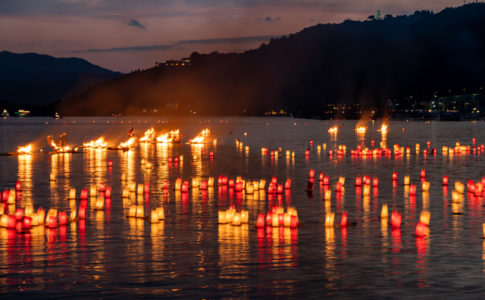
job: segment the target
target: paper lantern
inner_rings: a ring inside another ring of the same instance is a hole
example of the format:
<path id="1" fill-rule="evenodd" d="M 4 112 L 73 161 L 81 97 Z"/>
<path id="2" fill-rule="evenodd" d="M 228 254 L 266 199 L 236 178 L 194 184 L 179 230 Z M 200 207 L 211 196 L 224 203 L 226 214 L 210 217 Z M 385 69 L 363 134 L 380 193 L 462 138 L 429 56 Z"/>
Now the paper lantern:
<path id="1" fill-rule="evenodd" d="M 329 176 L 324 176 L 322 185 L 329 185 Z"/>
<path id="2" fill-rule="evenodd" d="M 10 216 L 6 215 L 1 215 L 0 218 L 0 227 L 7 228 L 8 224 L 8 219 L 9 219 L 8 217 Z"/>
<path id="3" fill-rule="evenodd" d="M 20 191 L 21 189 L 21 183 L 22 182 L 18 181 L 16 183 L 16 191 Z"/>
<path id="4" fill-rule="evenodd" d="M 430 212 L 428 211 L 422 211 L 420 215 L 420 222 L 426 225 L 427 226 L 429 226 L 430 220 Z"/>
<path id="5" fill-rule="evenodd" d="M 290 227 L 291 225 L 291 215 L 287 213 L 285 213 L 284 216 L 284 226 L 286 227 Z"/>
<path id="6" fill-rule="evenodd" d="M 291 179 L 287 179 L 284 186 L 285 189 L 291 189 L 291 183 L 292 183 Z"/>
<path id="7" fill-rule="evenodd" d="M 342 188 L 345 184 L 345 177 L 340 176 L 338 182 L 341 184 Z"/>
<path id="8" fill-rule="evenodd" d="M 360 177 L 356 177 L 355 180 L 355 186 L 362 186 L 362 178 Z"/>
<path id="9" fill-rule="evenodd" d="M 159 223 L 159 219 L 157 210 L 151 210 L 150 221 L 151 223 L 155 224 Z"/>
<path id="10" fill-rule="evenodd" d="M 189 189 L 189 182 L 187 181 L 183 181 L 181 188 L 181 192 L 184 193 L 188 193 Z"/>
<path id="11" fill-rule="evenodd" d="M 266 225 L 272 225 L 272 212 L 268 212 L 266 215 L 265 219 L 266 223 Z"/>
<path id="12" fill-rule="evenodd" d="M 422 184 L 422 191 L 429 191 L 430 186 L 430 182 L 427 181 L 423 181 Z"/>
<path id="13" fill-rule="evenodd" d="M 15 212 L 15 215 L 16 221 L 21 221 L 24 215 L 24 209 L 22 208 L 17 208 Z"/>
<path id="14" fill-rule="evenodd" d="M 249 214 L 247 210 L 241 210 L 240 214 L 241 218 L 241 223 L 244 224 L 248 224 L 249 222 Z"/>
<path id="15" fill-rule="evenodd" d="M 208 186 L 208 182 L 206 180 L 202 180 L 200 185 L 199 188 L 201 190 L 207 190 Z"/>
<path id="16" fill-rule="evenodd" d="M 259 213 L 258 216 L 256 224 L 257 229 L 258 228 L 263 228 L 265 224 L 265 214 L 263 213 Z"/>
<path id="17" fill-rule="evenodd" d="M 324 200 L 329 201 L 331 200 L 331 190 L 325 190 L 324 195 Z"/>
<path id="18" fill-rule="evenodd" d="M 410 183 L 410 178 L 407 174 L 405 177 L 404 175 L 404 182 L 403 180 L 404 185 L 409 185 Z"/>
<path id="19" fill-rule="evenodd" d="M 427 226 L 423 223 L 422 222 L 418 222 L 416 226 L 415 235 L 418 237 L 427 237 L 429 234 L 429 230 L 428 226 Z"/>
<path id="20" fill-rule="evenodd" d="M 110 199 L 112 194 L 112 187 L 108 186 L 106 188 L 105 194 L 105 198 Z"/>
<path id="21" fill-rule="evenodd" d="M 392 175 L 392 179 L 393 181 L 397 181 L 397 172 L 393 172 Z"/>
<path id="22" fill-rule="evenodd" d="M 328 228 L 329 228 L 334 226 L 334 220 L 335 214 L 331 212 L 329 213 L 327 213 L 325 217 L 325 227 Z"/>
<path id="23" fill-rule="evenodd" d="M 447 176 L 443 176 L 442 183 L 443 186 L 448 186 L 449 181 L 449 177 Z"/>
<path id="24" fill-rule="evenodd" d="M 415 184 L 411 184 L 409 187 L 409 195 L 416 195 L 416 186 Z"/>
<path id="25" fill-rule="evenodd" d="M 420 178 L 425 178 L 426 177 L 426 173 L 425 169 L 422 169 L 420 173 Z"/>
<path id="26" fill-rule="evenodd" d="M 315 176 L 315 170 L 313 169 L 312 168 L 309 172 L 309 178 L 314 178 Z"/>
<path id="27" fill-rule="evenodd" d="M 70 212 L 69 220 L 71 221 L 75 221 L 77 218 L 77 212 L 75 208 L 74 209 L 70 211 Z"/>
<path id="28" fill-rule="evenodd" d="M 45 210 L 42 208 L 38 208 L 36 213 L 37 215 L 38 220 L 38 224 L 40 225 L 44 224 L 45 216 Z"/>
<path id="29" fill-rule="evenodd" d="M 241 213 L 239 212 L 235 212 L 237 213 L 234 213 L 232 220 L 232 225 L 235 226 L 240 226 L 241 224 Z"/>
<path id="30" fill-rule="evenodd" d="M 58 215 L 59 221 L 59 225 L 66 225 L 68 223 L 68 219 L 67 214 L 65 211 L 61 211 L 61 213 L 60 211 Z"/>
<path id="31" fill-rule="evenodd" d="M 284 213 L 278 213 L 278 226 L 284 226 Z"/>
<path id="32" fill-rule="evenodd" d="M 243 184 L 244 186 L 243 182 L 240 181 L 235 183 L 235 188 L 233 189 L 237 192 L 241 192 L 243 189 Z"/>
<path id="33" fill-rule="evenodd" d="M 397 229 L 401 227 L 402 216 L 396 211 L 395 211 L 391 213 L 391 226 L 393 229 Z"/>
<path id="34" fill-rule="evenodd" d="M 144 218 L 144 209 L 143 205 L 137 205 L 136 208 L 136 217 L 139 218 Z"/>
<path id="35" fill-rule="evenodd" d="M 319 175 L 319 181 L 323 181 L 324 177 L 324 173 L 322 171 Z"/>
<path id="36" fill-rule="evenodd" d="M 461 194 L 464 194 L 465 188 L 463 184 L 461 182 L 457 181 L 455 183 L 455 191 Z"/>
<path id="37" fill-rule="evenodd" d="M 57 228 L 57 217 L 56 217 L 52 215 L 48 215 L 46 221 L 46 227 L 51 228 Z"/>
<path id="38" fill-rule="evenodd" d="M 279 225 L 279 214 L 273 214 L 272 217 L 272 226 L 274 227 L 278 227 Z"/>
<path id="39" fill-rule="evenodd" d="M 343 212 L 341 218 L 340 226 L 342 227 L 346 227 L 348 222 L 348 216 L 347 212 Z"/>
<path id="40" fill-rule="evenodd" d="M 381 219 L 387 219 L 388 217 L 388 208 L 387 204 L 383 204 L 382 207 L 381 212 L 381 216 L 380 214 Z"/>
<path id="41" fill-rule="evenodd" d="M 86 215 L 87 211 L 86 207 L 82 207 L 80 206 L 78 210 L 78 216 L 79 220 L 83 220 L 86 219 Z"/>
<path id="42" fill-rule="evenodd" d="M 174 189 L 175 191 L 179 191 L 181 190 L 182 182 L 182 178 L 177 178 L 174 185 Z"/>
<path id="43" fill-rule="evenodd" d="M 372 186 L 374 187 L 378 187 L 379 183 L 378 182 L 378 178 L 376 177 L 377 178 L 373 178 L 372 181 Z"/>

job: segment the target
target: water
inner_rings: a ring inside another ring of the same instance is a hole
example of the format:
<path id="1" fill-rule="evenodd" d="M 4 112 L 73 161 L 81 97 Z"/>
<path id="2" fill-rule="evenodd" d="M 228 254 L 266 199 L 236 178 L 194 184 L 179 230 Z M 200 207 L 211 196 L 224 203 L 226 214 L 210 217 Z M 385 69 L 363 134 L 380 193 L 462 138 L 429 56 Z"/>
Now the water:
<path id="1" fill-rule="evenodd" d="M 454 146 L 457 141 L 470 146 L 474 137 L 479 145 L 485 142 L 485 122 L 390 122 L 388 135 L 382 140 L 379 121 L 364 123 L 368 128 L 364 137 L 355 133 L 356 121 L 324 121 L 284 118 L 204 118 L 188 119 L 68 118 L 59 120 L 32 118 L 0 120 L 0 153 L 13 152 L 18 146 L 34 142 L 35 148 L 47 151 L 46 136 L 67 132 L 69 144 L 78 145 L 103 135 L 112 146 L 125 139 L 131 126 L 139 137 L 151 125 L 159 132 L 180 127 L 186 141 L 204 128 L 210 128 L 218 143 L 202 147 L 183 144 L 165 146 L 148 144 L 133 151 L 91 151 L 69 154 L 38 153 L 33 155 L 0 156 L 0 189 L 14 188 L 17 180 L 22 182 L 21 198 L 16 205 L 69 210 L 72 204 L 68 199 L 69 187 L 76 187 L 78 199 L 80 189 L 105 183 L 114 190 L 103 210 L 94 210 L 95 200 L 88 200 L 88 219 L 54 229 L 36 227 L 29 233 L 17 233 L 13 230 L 0 229 L 0 293 L 11 296 L 80 297 L 115 297 L 124 296 L 206 298 L 231 297 L 305 297 L 318 295 L 334 297 L 403 297 L 447 295 L 456 298 L 485 296 L 485 240 L 481 239 L 484 219 L 483 198 L 466 195 L 460 207 L 452 207 L 453 181 L 480 180 L 484 174 L 484 154 L 442 155 L 441 146 Z M 220 174 L 254 180 L 276 176 L 280 184 L 290 177 L 293 181 L 291 193 L 277 196 L 260 193 L 243 195 L 216 187 L 207 191 L 191 190 L 189 194 L 175 193 L 172 188 L 176 178 L 216 177 Z M 151 224 L 148 220 L 127 218 L 129 203 L 121 198 L 122 190 L 131 182 L 150 183 L 150 199 L 142 199 L 146 214 L 153 208 L 164 206 L 166 219 L 159 224 Z M 264 213 L 276 205 L 296 207 L 302 224 L 298 229 L 278 228 L 256 229 L 257 213 Z M 411 146 L 411 154 L 400 157 L 352 158 L 349 151 L 360 145 L 363 138 L 367 147 L 385 142 L 390 149 L 395 144 Z M 249 211 L 249 226 L 218 225 L 218 212 L 231 206 Z M 317 181 L 313 194 L 305 191 L 310 168 L 330 176 L 332 195 L 330 205 L 323 200 L 323 191 Z M 379 177 L 379 189 L 366 197 L 353 184 L 355 176 Z M 379 218 L 383 203 L 404 216 L 401 230 L 392 230 L 390 225 Z M 426 238 L 415 237 L 414 232 L 422 210 L 431 212 L 430 235 Z M 406 194 L 402 182 L 405 174 L 419 187 L 415 197 Z M 428 195 L 421 192 L 419 174 L 423 167 L 431 187 Z M 277 160 L 261 155 L 261 147 L 284 150 Z M 329 151 L 345 143 L 348 153 L 343 157 L 329 156 Z M 334 188 L 339 176 L 346 176 L 345 192 L 337 196 Z M 328 211 L 335 212 L 336 226 L 325 229 L 325 216 Z M 338 224 L 344 210 L 355 225 L 342 228 Z M 422 154 L 428 140 L 438 151 L 436 156 Z M 327 130 L 336 124 L 342 125 L 336 137 L 330 136 Z M 450 186 L 446 191 L 441 184 L 442 175 L 450 175 Z M 183 155 L 183 163 L 168 163 L 168 157 Z M 393 186 L 391 177 L 393 170 L 399 174 L 398 184 Z M 165 194 L 161 188 L 166 179 L 171 187 Z M 244 144 L 242 150 L 235 148 L 236 137 Z M 285 150 L 295 151 L 295 158 L 286 157 Z M 421 154 L 415 154 L 415 143 L 421 144 Z M 153 169 L 140 164 L 142 160 L 152 163 Z M 311 151 L 307 160 L 304 155 L 307 148 Z M 461 210 L 463 214 L 453 214 L 455 209 Z M 58 180 L 50 182 L 51 173 Z"/>

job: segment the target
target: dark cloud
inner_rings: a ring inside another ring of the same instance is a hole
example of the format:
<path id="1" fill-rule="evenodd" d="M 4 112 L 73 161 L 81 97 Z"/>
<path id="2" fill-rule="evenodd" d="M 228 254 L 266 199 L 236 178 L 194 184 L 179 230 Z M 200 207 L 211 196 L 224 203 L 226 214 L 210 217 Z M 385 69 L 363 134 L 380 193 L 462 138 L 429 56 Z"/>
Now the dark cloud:
<path id="1" fill-rule="evenodd" d="M 272 22 L 279 21 L 282 19 L 279 17 L 273 17 L 273 18 L 270 16 L 268 16 L 264 18 L 264 21 L 268 22 Z"/>
<path id="2" fill-rule="evenodd" d="M 129 26 L 131 26 L 141 29 L 146 30 L 146 27 L 137 20 L 135 19 L 130 19 L 128 23 Z"/>
<path id="3" fill-rule="evenodd" d="M 225 38 L 202 39 L 192 40 L 181 40 L 175 43 L 169 44 L 148 45 L 144 46 L 131 46 L 127 47 L 105 48 L 98 48 L 79 50 L 73 50 L 72 53 L 88 53 L 111 52 L 126 52 L 130 51 L 137 52 L 153 51 L 168 50 L 179 49 L 185 45 L 202 45 L 225 44 L 242 44 L 250 42 L 264 42 L 269 40 L 272 38 L 277 38 L 280 36 L 249 36 L 245 37 Z"/>

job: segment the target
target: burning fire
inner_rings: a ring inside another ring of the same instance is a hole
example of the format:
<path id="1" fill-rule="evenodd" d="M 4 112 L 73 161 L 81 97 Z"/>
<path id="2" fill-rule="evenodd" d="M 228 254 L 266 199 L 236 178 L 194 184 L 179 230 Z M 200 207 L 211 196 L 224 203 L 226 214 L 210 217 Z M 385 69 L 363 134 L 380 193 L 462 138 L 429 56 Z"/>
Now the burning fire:
<path id="1" fill-rule="evenodd" d="M 132 137 L 130 138 L 125 142 L 123 142 L 119 144 L 119 148 L 129 148 L 135 144 L 135 139 L 136 138 Z"/>
<path id="2" fill-rule="evenodd" d="M 63 146 L 57 145 L 57 143 L 51 138 L 53 137 L 48 136 L 49 145 L 51 146 L 54 152 L 62 153 L 63 152 L 68 152 L 72 151 L 71 145 L 70 147 L 69 145 Z"/>
<path id="3" fill-rule="evenodd" d="M 382 124 L 380 130 L 382 134 L 386 134 L 387 132 L 388 127 L 387 124 Z"/>
<path id="4" fill-rule="evenodd" d="M 336 134 L 338 131 L 338 127 L 336 126 L 332 127 L 327 131 L 332 134 Z"/>
<path id="5" fill-rule="evenodd" d="M 29 144 L 23 147 L 18 147 L 18 151 L 16 151 L 20 154 L 30 154 L 32 151 L 32 146 L 33 145 Z"/>
<path id="6" fill-rule="evenodd" d="M 155 131 L 153 127 L 151 128 L 150 128 L 145 132 L 143 137 L 140 138 L 140 142 L 150 142 L 154 140 Z"/>
<path id="7" fill-rule="evenodd" d="M 365 134 L 366 130 L 366 127 L 362 126 L 358 126 L 360 127 L 356 127 L 356 129 L 355 129 L 358 134 Z"/>
<path id="8" fill-rule="evenodd" d="M 168 133 L 166 133 L 157 137 L 157 143 L 169 143 L 178 142 L 180 138 L 180 132 L 178 128 L 177 130 L 173 130 Z"/>
<path id="9" fill-rule="evenodd" d="M 105 142 L 104 137 L 101 137 L 96 140 L 91 141 L 83 144 L 84 147 L 87 148 L 105 148 L 108 146 L 106 140 Z"/>
<path id="10" fill-rule="evenodd" d="M 210 130 L 208 129 L 203 129 L 198 135 L 192 139 L 187 142 L 190 144 L 202 144 L 206 142 L 206 140 L 210 134 Z"/>

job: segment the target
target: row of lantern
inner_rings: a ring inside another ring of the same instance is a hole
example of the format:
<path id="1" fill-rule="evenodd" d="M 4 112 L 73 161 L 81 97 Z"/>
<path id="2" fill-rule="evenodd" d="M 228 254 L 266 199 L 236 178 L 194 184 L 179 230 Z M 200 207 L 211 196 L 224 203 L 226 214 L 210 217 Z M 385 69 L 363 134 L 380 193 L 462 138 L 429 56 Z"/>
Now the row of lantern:
<path id="1" fill-rule="evenodd" d="M 263 213 L 259 213 L 257 218 L 256 227 L 261 228 L 267 226 L 278 227 L 282 227 L 297 228 L 300 224 L 298 217 L 297 209 L 293 207 L 288 207 L 285 212 L 284 208 L 280 206 L 276 206 L 278 207 L 273 207 L 271 211 L 269 211 L 265 214 Z"/>
<path id="2" fill-rule="evenodd" d="M 230 207 L 229 209 L 222 211 L 218 211 L 218 224 L 230 224 L 234 226 L 239 226 L 243 224 L 248 224 L 249 222 L 249 214 L 247 210 L 245 210 L 237 211 L 234 207 Z"/>

